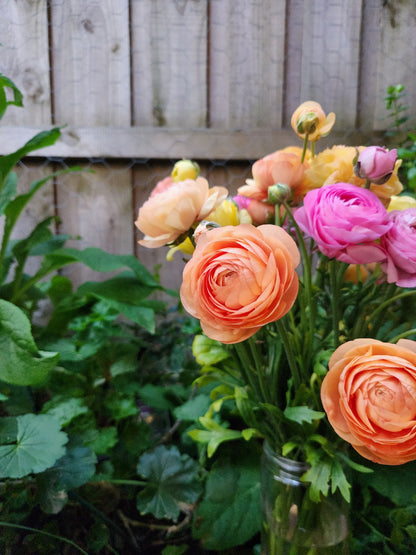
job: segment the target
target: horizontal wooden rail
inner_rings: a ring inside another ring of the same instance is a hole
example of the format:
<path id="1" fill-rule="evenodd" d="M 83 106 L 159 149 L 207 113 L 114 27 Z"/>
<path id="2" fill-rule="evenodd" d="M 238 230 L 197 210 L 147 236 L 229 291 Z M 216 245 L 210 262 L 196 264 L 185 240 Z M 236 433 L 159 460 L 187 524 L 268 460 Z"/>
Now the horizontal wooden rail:
<path id="1" fill-rule="evenodd" d="M 32 153 L 31 157 L 83 158 L 134 159 L 146 158 L 153 159 L 172 159 L 189 158 L 209 160 L 254 160 L 276 150 L 292 145 L 301 146 L 301 142 L 295 135 L 292 129 L 274 129 L 270 130 L 260 129 L 229 130 L 215 129 L 180 129 L 157 127 L 64 127 L 59 141 L 54 145 Z M 0 126 L 0 155 L 7 154 L 17 149 L 37 133 L 48 128 L 44 127 L 24 127 Z M 319 149 L 334 144 L 358 145 L 370 143 L 371 135 L 352 130 L 341 133 L 332 133 L 320 142 Z M 374 133 L 372 139 L 378 144 L 380 134 Z"/>

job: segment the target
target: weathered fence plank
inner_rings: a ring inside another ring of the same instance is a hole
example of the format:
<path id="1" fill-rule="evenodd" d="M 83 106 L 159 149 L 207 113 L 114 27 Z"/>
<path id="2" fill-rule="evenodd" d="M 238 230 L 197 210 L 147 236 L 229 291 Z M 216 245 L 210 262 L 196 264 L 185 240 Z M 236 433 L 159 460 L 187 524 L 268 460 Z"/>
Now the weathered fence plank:
<path id="1" fill-rule="evenodd" d="M 207 64 L 207 0 L 191 1 L 142 0 L 131 3 L 132 19 L 131 23 L 132 45 L 133 102 L 134 125 L 141 126 L 145 125 L 187 128 L 198 127 L 205 127 L 207 119 L 206 84 Z"/>
<path id="2" fill-rule="evenodd" d="M 130 126 L 130 57 L 128 0 L 121 0 L 115 3 L 110 0 L 67 0 L 63 2 L 51 2 L 52 30 L 53 82 L 55 122 L 60 124 L 100 126 L 107 125 Z"/>
<path id="3" fill-rule="evenodd" d="M 229 129 L 262 128 L 280 128 L 282 121 L 282 110 L 284 78 L 285 2 L 270 0 L 242 0 L 238 2 L 230 0 L 214 0 L 210 2 L 209 79 L 209 122 L 211 126 Z"/>
<path id="4" fill-rule="evenodd" d="M 358 79 L 359 72 L 360 38 L 362 1 L 346 2 L 342 0 L 325 0 L 318 2 L 311 0 L 305 0 L 302 7 L 300 4 L 297 8 L 302 10 L 303 16 L 303 27 L 302 56 L 299 85 L 301 102 L 308 100 L 316 100 L 324 107 L 325 112 L 336 111 L 338 129 L 354 129 L 357 109 Z"/>
<path id="5" fill-rule="evenodd" d="M 51 122 L 51 95 L 49 79 L 49 66 L 47 4 L 46 0 L 33 0 L 29 2 L 0 0 L 0 72 L 14 81 L 24 95 L 24 108 L 10 107 L 2 121 L 5 125 L 21 126 L 46 125 Z"/>

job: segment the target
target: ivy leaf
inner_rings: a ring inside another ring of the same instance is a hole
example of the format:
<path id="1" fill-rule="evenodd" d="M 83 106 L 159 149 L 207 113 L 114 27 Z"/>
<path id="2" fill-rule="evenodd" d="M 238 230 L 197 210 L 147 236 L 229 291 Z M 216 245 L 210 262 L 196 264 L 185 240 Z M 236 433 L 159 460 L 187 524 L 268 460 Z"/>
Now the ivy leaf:
<path id="1" fill-rule="evenodd" d="M 59 353 L 39 351 L 31 334 L 31 324 L 26 315 L 16 305 L 4 300 L 0 300 L 0 379 L 10 384 L 17 385 L 29 385 L 33 386 L 41 384 L 56 365 L 59 358 Z"/>
<path id="2" fill-rule="evenodd" d="M 195 538 L 202 540 L 203 547 L 208 550 L 218 550 L 222 551 L 247 542 L 260 530 L 261 524 L 260 489 L 260 454 L 251 451 L 234 448 L 215 461 L 208 475 L 205 494 L 195 513 L 193 525 L 193 534 Z"/>
<path id="3" fill-rule="evenodd" d="M 198 479 L 199 464 L 186 454 L 181 455 L 178 449 L 174 446 L 168 448 L 164 446 L 158 446 L 153 452 L 142 454 L 137 467 L 138 474 L 149 481 L 137 497 L 137 508 L 143 514 L 152 513 L 157 519 L 166 518 L 177 521 L 183 504 L 195 503 L 199 496 L 202 489 Z"/>
<path id="4" fill-rule="evenodd" d="M 38 500 L 43 511 L 50 514 L 55 514 L 59 512 L 67 502 L 67 492 L 84 484 L 95 474 L 96 457 L 88 448 L 79 446 L 68 449 L 65 455 L 56 462 L 54 466 L 37 476 L 38 490 Z"/>
<path id="5" fill-rule="evenodd" d="M 300 423 L 304 422 L 308 423 L 312 423 L 316 420 L 321 419 L 325 416 L 325 413 L 321 411 L 317 411 L 310 409 L 306 406 L 299 406 L 295 407 L 288 407 L 284 410 L 284 414 L 287 419 Z"/>
<path id="6" fill-rule="evenodd" d="M 60 430 L 59 422 L 51 416 L 43 415 L 26 414 L 15 418 L 7 417 L 0 420 L 0 438 L 3 443 L 0 447 L 0 478 L 20 478 L 32 473 L 39 473 L 51 467 L 65 452 L 65 445 L 68 440 L 67 435 Z"/>

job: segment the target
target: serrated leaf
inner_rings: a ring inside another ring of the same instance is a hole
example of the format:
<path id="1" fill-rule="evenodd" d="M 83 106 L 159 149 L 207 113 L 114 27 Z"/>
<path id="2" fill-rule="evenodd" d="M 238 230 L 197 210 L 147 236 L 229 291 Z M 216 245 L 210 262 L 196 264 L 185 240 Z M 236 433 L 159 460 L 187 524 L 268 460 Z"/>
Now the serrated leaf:
<path id="1" fill-rule="evenodd" d="M 302 481 L 309 483 L 309 491 L 310 499 L 315 502 L 319 502 L 321 498 L 321 494 L 327 496 L 329 489 L 329 482 L 331 474 L 331 465 L 326 461 L 321 459 L 310 467 L 311 468 L 306 472 L 302 478 Z"/>
<path id="2" fill-rule="evenodd" d="M 345 500 L 349 503 L 351 498 L 350 494 L 350 490 L 351 486 L 348 481 L 342 466 L 338 460 L 334 459 L 332 464 L 331 473 L 331 493 L 335 493 L 336 489 L 340 491 Z"/>
<path id="3" fill-rule="evenodd" d="M 297 407 L 287 407 L 284 411 L 285 417 L 292 421 L 300 423 L 304 422 L 308 423 L 312 423 L 316 420 L 322 419 L 325 415 L 325 413 L 321 411 L 317 411 L 310 409 L 306 406 L 299 406 Z"/>
<path id="4" fill-rule="evenodd" d="M 39 473 L 54 465 L 57 459 L 63 456 L 65 452 L 65 445 L 68 440 L 67 435 L 60 430 L 59 423 L 52 417 L 45 415 L 26 414 L 15 418 L 16 424 L 16 437 L 8 441 L 6 445 L 0 445 L 0 478 L 21 478 L 32 473 Z M 0 429 L 9 428 L 8 418 L 0 420 Z"/>
<path id="5" fill-rule="evenodd" d="M 230 430 L 223 427 L 210 418 L 206 417 L 200 417 L 198 421 L 207 429 L 203 430 L 196 429 L 188 431 L 188 435 L 195 441 L 207 444 L 207 451 L 208 457 L 212 457 L 221 443 L 242 438 L 242 432 L 235 430 Z"/>
<path id="6" fill-rule="evenodd" d="M 207 478 L 205 494 L 195 513 L 193 525 L 193 533 L 194 537 L 201 540 L 205 549 L 222 551 L 247 542 L 260 530 L 261 524 L 260 489 L 260 455 L 255 452 L 234 448 L 214 462 Z"/>
<path id="7" fill-rule="evenodd" d="M 14 385 L 29 385 L 33 386 L 41 384 L 56 365 L 59 359 L 59 354 L 54 352 L 46 352 L 38 350 L 31 333 L 31 325 L 29 319 L 15 304 L 0 299 L 0 379 Z"/>
<path id="8" fill-rule="evenodd" d="M 137 495 L 137 507 L 142 514 L 152 513 L 156 518 L 166 518 L 177 521 L 180 513 L 182 504 L 192 504 L 196 502 L 202 490 L 198 477 L 199 464 L 187 455 L 181 455 L 176 446 L 169 447 L 159 446 L 153 452 L 143 454 L 140 459 L 136 470 L 140 476 L 148 480 L 148 485 Z"/>

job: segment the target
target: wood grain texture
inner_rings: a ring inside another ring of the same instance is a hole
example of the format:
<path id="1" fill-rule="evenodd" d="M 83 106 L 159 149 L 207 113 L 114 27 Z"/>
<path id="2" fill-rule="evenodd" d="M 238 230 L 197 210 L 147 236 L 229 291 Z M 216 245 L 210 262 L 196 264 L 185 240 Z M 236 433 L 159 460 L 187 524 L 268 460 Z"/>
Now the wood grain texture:
<path id="1" fill-rule="evenodd" d="M 83 249 L 87 247 L 98 247 L 108 252 L 116 254 L 131 254 L 133 249 L 132 208 L 131 172 L 124 165 L 114 164 L 110 166 L 97 163 L 85 168 L 93 171 L 93 173 L 85 172 L 60 176 L 57 180 L 57 211 L 61 218 L 60 232 L 70 234 L 74 239 L 68 242 L 68 246 Z M 65 274 L 77 285 L 87 280 L 95 279 L 100 280 L 107 279 L 109 275 L 96 272 L 80 265 L 71 265 L 65 269 Z"/>
<path id="2" fill-rule="evenodd" d="M 360 50 L 360 37 L 362 6 L 361 0 L 355 0 L 349 3 L 342 0 L 324 0 L 317 2 L 310 0 L 305 0 L 302 7 L 298 6 L 303 12 L 303 27 L 302 56 L 299 85 L 301 102 L 308 100 L 315 100 L 321 104 L 325 112 L 335 112 L 337 119 L 336 126 L 337 130 L 354 128 L 356 119 Z"/>
<path id="3" fill-rule="evenodd" d="M 26 126 L 47 124 L 51 123 L 51 95 L 49 77 L 48 29 L 47 12 L 47 0 L 16 1 L 0 0 L 0 71 L 14 82 L 23 94 L 24 109 L 13 106 L 9 107 L 2 121 L 6 125 Z"/>
<path id="4" fill-rule="evenodd" d="M 55 123 L 60 124 L 98 126 L 114 125 L 129 126 L 131 118 L 130 103 L 130 56 L 128 0 L 120 0 L 116 2 L 109 0 L 66 0 L 62 2 L 51 1 L 54 107 L 55 111 Z"/>
<path id="5" fill-rule="evenodd" d="M 132 43 L 133 103 L 134 125 L 141 126 L 145 125 L 188 128 L 193 127 L 205 127 L 207 118 L 207 95 L 206 86 L 207 64 L 207 0 L 142 0 L 131 2 L 132 21 L 131 25 Z"/>
<path id="6" fill-rule="evenodd" d="M 239 129 L 261 127 L 268 128 L 281 127 L 282 117 L 282 102 L 284 91 L 285 25 L 285 2 L 270 0 L 241 0 L 237 2 L 230 0 L 214 0 L 210 1 L 209 84 L 210 126 L 231 129 Z"/>

